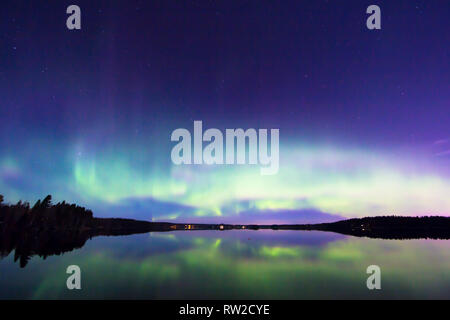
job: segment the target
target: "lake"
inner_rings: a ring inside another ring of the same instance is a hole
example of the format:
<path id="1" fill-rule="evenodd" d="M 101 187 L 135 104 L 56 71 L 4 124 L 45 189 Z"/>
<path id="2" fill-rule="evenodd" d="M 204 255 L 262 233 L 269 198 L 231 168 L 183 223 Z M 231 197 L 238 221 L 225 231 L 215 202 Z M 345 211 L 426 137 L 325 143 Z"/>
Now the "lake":
<path id="1" fill-rule="evenodd" d="M 228 231 L 190 231 L 156 232 L 126 236 L 108 237 L 96 237 L 87 241 L 83 247 L 63 254 L 50 256 L 45 259 L 37 256 L 32 256 L 24 269 L 14 259 L 14 252 L 0 260 L 0 299 L 245 299 L 344 299 L 348 298 L 391 299 L 450 299 L 450 242 L 446 240 L 384 240 L 361 238 L 317 231 L 232 230 Z M 366 284 L 367 277 L 366 268 L 371 265 L 378 265 L 381 269 L 381 290 L 368 290 Z M 81 269 L 81 290 L 68 290 L 66 285 L 68 265 L 78 265 Z"/>

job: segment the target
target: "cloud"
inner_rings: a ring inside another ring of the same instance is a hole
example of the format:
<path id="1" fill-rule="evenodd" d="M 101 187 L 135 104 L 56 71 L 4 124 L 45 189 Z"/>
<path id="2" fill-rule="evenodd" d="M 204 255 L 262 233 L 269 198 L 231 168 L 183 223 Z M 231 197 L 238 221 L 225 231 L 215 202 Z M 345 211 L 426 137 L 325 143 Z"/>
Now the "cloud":
<path id="1" fill-rule="evenodd" d="M 328 222 L 333 222 L 345 219 L 344 217 L 327 213 L 311 208 L 312 209 L 289 210 L 252 210 L 240 212 L 236 214 L 223 215 L 223 216 L 193 217 L 188 214 L 184 214 L 174 220 L 178 222 L 203 223 L 207 223 L 242 224 L 302 224 Z"/>
<path id="2" fill-rule="evenodd" d="M 435 154 L 435 156 L 441 157 L 442 156 L 450 155 L 450 149 L 442 152 L 440 152 Z"/>
<path id="3" fill-rule="evenodd" d="M 447 144 L 449 141 L 449 139 L 438 139 L 440 140 L 436 140 L 433 144 L 434 145 L 438 145 Z"/>
<path id="4" fill-rule="evenodd" d="M 149 197 L 131 197 L 123 199 L 117 203 L 112 204 L 110 203 L 97 203 L 92 208 L 96 216 L 109 217 L 133 218 L 147 220 L 149 221 L 157 219 L 170 221 L 183 214 L 188 216 L 193 214 L 195 208 L 168 201 L 162 201 Z"/>

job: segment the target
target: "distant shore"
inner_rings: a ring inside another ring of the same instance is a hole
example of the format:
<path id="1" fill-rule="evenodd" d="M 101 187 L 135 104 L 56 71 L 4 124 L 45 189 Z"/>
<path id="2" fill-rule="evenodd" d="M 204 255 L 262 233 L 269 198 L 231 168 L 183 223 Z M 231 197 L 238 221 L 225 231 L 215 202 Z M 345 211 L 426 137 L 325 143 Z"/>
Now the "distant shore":
<path id="1" fill-rule="evenodd" d="M 360 237 L 387 239 L 450 239 L 450 217 L 441 217 L 437 216 L 429 217 L 413 217 L 383 216 L 381 217 L 369 217 L 344 220 L 332 223 L 312 224 L 267 225 L 262 225 L 252 224 L 248 225 L 230 224 L 183 224 L 161 223 L 154 223 L 142 221 L 126 220 L 114 222 L 108 221 L 106 224 L 117 223 L 117 230 L 119 230 L 121 225 L 124 229 L 130 230 L 132 226 L 136 228 L 140 225 L 144 230 L 151 231 L 172 231 L 181 230 L 185 231 L 200 230 L 217 230 L 221 231 L 232 230 L 265 230 L 263 229 L 278 230 L 317 231 L 332 232 Z M 115 219 L 105 219 L 104 221 L 111 220 Z"/>

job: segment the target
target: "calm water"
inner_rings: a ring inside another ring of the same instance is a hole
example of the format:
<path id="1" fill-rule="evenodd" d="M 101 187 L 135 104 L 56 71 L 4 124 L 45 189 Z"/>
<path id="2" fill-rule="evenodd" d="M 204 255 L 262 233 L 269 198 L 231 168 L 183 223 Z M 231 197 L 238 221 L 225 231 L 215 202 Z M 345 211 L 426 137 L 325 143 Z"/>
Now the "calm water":
<path id="1" fill-rule="evenodd" d="M 450 241 L 408 240 L 379 240 L 350 237 L 329 233 L 299 231 L 245 230 L 230 231 L 202 231 L 155 233 L 116 237 L 98 237 L 88 241 L 84 247 L 58 256 L 50 256 L 45 260 L 35 255 L 23 270 L 13 260 L 13 253 L 0 261 L 0 298 L 54 299 L 67 298 L 85 299 L 114 298 L 187 299 L 242 298 L 246 299 L 357 298 L 450 298 Z M 369 291 L 366 286 L 366 267 L 373 264 L 380 265 L 382 273 L 381 291 Z M 82 273 L 82 290 L 69 291 L 66 287 L 66 267 L 74 264 L 80 266 Z"/>

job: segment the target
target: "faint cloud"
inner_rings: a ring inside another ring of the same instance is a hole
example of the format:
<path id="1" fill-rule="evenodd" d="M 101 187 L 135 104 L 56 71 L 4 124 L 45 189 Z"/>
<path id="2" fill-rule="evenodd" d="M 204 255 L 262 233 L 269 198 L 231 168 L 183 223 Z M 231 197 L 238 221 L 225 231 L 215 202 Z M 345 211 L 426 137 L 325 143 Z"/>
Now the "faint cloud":
<path id="1" fill-rule="evenodd" d="M 442 152 L 440 152 L 435 154 L 436 157 L 437 155 L 437 157 L 450 155 L 450 149 Z"/>
<path id="2" fill-rule="evenodd" d="M 449 139 L 438 139 L 440 140 L 436 140 L 433 144 L 434 145 L 438 145 L 447 144 L 449 141 Z"/>
<path id="3" fill-rule="evenodd" d="M 448 145 L 450 144 L 450 139 L 438 139 L 440 140 L 436 140 L 433 144 L 435 146 L 440 146 L 437 148 L 441 149 L 434 154 L 434 156 L 439 157 L 450 155 L 450 149 L 448 149 Z M 445 150 L 446 148 L 448 150 Z M 443 148 L 444 150 L 442 150 Z"/>

